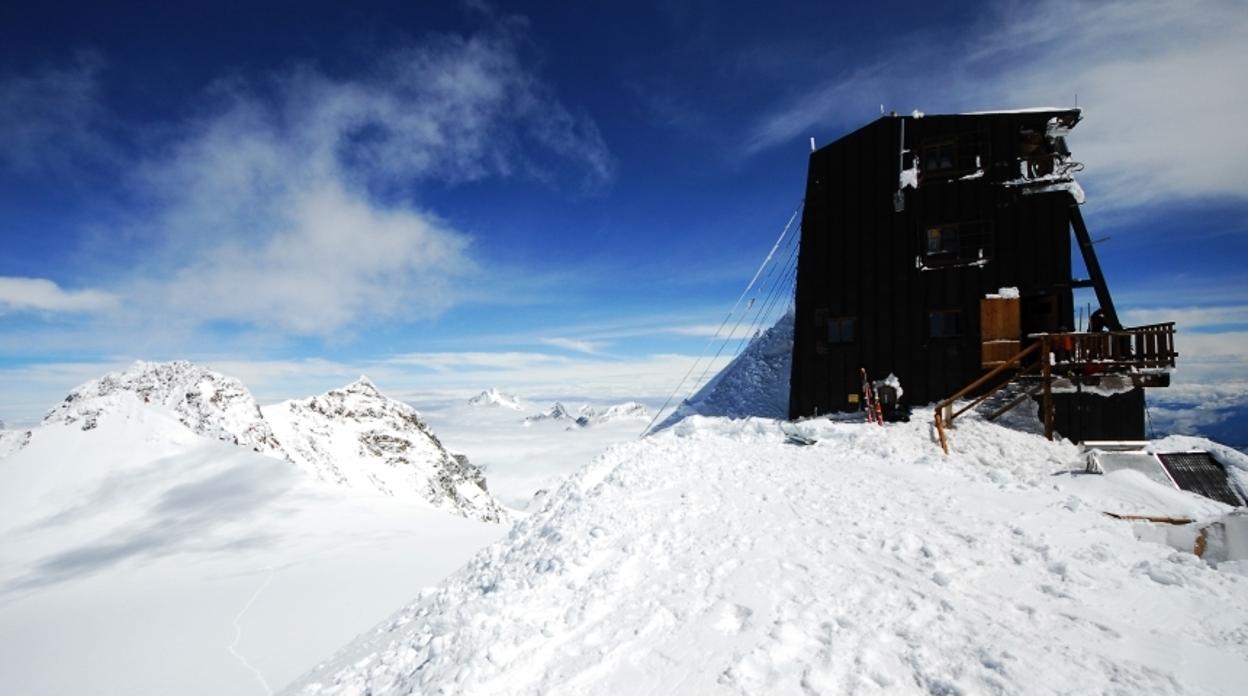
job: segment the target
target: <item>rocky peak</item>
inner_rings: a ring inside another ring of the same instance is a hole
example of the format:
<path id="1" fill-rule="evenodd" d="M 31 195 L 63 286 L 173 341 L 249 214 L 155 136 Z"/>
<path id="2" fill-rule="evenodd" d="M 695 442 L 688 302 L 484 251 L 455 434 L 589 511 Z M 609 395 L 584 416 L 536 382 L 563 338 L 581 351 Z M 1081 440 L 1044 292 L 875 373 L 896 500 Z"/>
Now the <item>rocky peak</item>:
<path id="1" fill-rule="evenodd" d="M 309 399 L 293 400 L 263 408 L 264 415 L 283 443 L 288 457 L 315 477 L 342 486 L 402 498 L 421 499 L 440 509 L 474 519 L 498 522 L 506 513 L 487 491 L 483 473 L 464 456 L 450 454 L 411 406 L 386 396 L 364 377 L 355 383 Z"/>
<path id="2" fill-rule="evenodd" d="M 361 375 L 356 381 L 342 388 L 340 391 L 370 396 L 382 396 L 380 391 L 366 375 Z"/>
<path id="3" fill-rule="evenodd" d="M 44 424 L 77 424 L 84 430 L 96 428 L 99 419 L 118 409 L 117 400 L 130 398 L 171 410 L 183 424 L 196 433 L 247 447 L 261 453 L 283 457 L 282 448 L 264 419 L 254 397 L 238 380 L 186 361 L 157 363 L 138 361 L 124 371 L 110 373 L 79 386 L 44 417 Z"/>

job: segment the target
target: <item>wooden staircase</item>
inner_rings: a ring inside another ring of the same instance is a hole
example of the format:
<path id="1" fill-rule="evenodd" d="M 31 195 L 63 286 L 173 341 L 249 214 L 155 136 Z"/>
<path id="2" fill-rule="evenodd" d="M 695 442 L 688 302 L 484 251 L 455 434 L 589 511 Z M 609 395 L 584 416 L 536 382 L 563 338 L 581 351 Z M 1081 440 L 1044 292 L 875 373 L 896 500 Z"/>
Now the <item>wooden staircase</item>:
<path id="1" fill-rule="evenodd" d="M 951 429 L 956 418 L 1012 385 L 1020 385 L 1019 393 L 987 416 L 987 420 L 995 420 L 1027 400 L 1041 393 L 1045 437 L 1053 440 L 1053 407 L 1052 390 L 1054 377 L 1094 378 L 1109 374 L 1130 375 L 1138 386 L 1167 386 L 1168 371 L 1175 366 L 1174 323 L 1165 323 L 1105 332 L 1040 334 L 1029 336 L 1031 343 L 973 382 L 939 403 L 935 408 L 934 423 L 942 450 L 948 455 L 949 448 L 946 430 Z M 973 395 L 972 399 L 954 410 L 955 402 Z"/>

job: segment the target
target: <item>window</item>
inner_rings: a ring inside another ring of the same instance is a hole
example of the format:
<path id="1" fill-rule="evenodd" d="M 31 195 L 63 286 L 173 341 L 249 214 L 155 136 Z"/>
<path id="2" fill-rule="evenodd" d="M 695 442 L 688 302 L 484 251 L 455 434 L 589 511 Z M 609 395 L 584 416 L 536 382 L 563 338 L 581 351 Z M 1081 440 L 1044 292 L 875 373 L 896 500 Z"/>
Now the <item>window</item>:
<path id="1" fill-rule="evenodd" d="M 926 248 L 925 255 L 929 257 L 956 254 L 958 250 L 957 239 L 957 225 L 929 227 L 926 231 Z"/>
<path id="2" fill-rule="evenodd" d="M 920 249 L 921 257 L 919 268 L 925 268 L 959 265 L 982 264 L 992 257 L 994 239 L 991 224 L 986 221 L 970 221 L 966 222 L 928 225 L 921 229 Z"/>
<path id="3" fill-rule="evenodd" d="M 929 312 L 929 338 L 951 338 L 961 335 L 961 312 L 957 310 L 934 310 Z"/>
<path id="4" fill-rule="evenodd" d="M 921 170 L 925 178 L 945 178 L 963 175 L 974 172 L 979 166 L 979 151 L 977 139 L 973 134 L 958 136 L 948 136 L 924 139 L 921 153 Z"/>
<path id="5" fill-rule="evenodd" d="M 829 319 L 827 323 L 827 341 L 830 343 L 852 343 L 855 339 L 855 318 L 838 317 Z"/>

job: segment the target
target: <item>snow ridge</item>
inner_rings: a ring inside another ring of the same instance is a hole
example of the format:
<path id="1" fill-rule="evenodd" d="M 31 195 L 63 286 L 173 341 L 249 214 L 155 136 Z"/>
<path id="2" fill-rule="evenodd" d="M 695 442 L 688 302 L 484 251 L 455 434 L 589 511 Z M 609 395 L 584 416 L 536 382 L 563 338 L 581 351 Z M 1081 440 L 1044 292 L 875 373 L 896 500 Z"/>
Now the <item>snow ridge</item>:
<path id="1" fill-rule="evenodd" d="M 99 418 L 118 409 L 118 401 L 134 399 L 171 410 L 181 422 L 195 433 L 242 446 L 263 454 L 286 458 L 280 443 L 265 420 L 253 396 L 240 381 L 186 361 L 159 363 L 137 361 L 125 371 L 109 373 L 78 387 L 44 417 L 43 424 L 79 424 L 83 431 L 97 427 Z"/>
<path id="2" fill-rule="evenodd" d="M 1078 457 L 1075 447 L 971 419 L 959 428 L 960 449 L 946 459 L 931 442 L 928 414 L 887 428 L 818 420 L 803 425 L 818 442 L 809 448 L 788 446 L 775 421 L 690 418 L 665 432 L 614 448 L 573 477 L 534 514 L 518 523 L 508 539 L 482 552 L 468 565 L 288 688 L 300 694 L 545 693 L 1101 693 L 1239 693 L 1248 659 L 1244 651 L 1245 578 L 1159 544 L 1137 541 L 1129 524 L 1108 518 L 1087 477 L 1061 476 Z M 1220 514 L 1220 504 L 1192 499 L 1203 514 Z M 1192 649 L 1171 660 L 1176 639 Z"/>
<path id="3" fill-rule="evenodd" d="M 411 406 L 384 396 L 366 376 L 353 383 L 318 396 L 264 407 L 263 413 L 285 446 L 286 456 L 313 476 L 335 484 L 394 497 L 425 500 L 434 507 L 473 519 L 496 522 L 507 516 L 503 507 L 488 493 L 483 472 L 462 455 L 450 454 Z"/>
<path id="4" fill-rule="evenodd" d="M 770 328 L 754 340 L 722 370 L 693 395 L 681 403 L 676 410 L 659 424 L 653 431 L 663 430 L 692 415 L 740 418 L 753 417 L 787 419 L 789 403 L 789 386 L 794 328 L 794 315 L 791 309 Z"/>

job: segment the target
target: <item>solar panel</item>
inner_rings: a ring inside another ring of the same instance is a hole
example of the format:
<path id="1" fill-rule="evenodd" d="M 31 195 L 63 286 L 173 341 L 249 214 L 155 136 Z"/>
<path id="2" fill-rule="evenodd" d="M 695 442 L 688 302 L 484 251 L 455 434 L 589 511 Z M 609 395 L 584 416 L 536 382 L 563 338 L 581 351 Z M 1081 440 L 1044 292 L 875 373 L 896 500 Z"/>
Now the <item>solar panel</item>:
<path id="1" fill-rule="evenodd" d="M 1158 457 L 1179 488 L 1234 506 L 1239 506 L 1244 504 L 1230 486 L 1224 468 L 1208 452 L 1191 452 L 1187 453 L 1158 453 Z"/>

